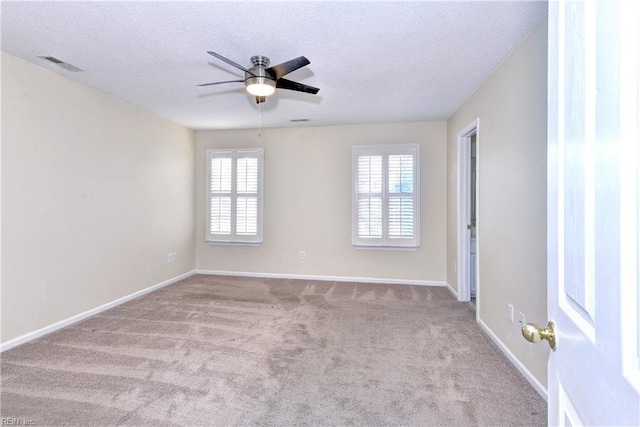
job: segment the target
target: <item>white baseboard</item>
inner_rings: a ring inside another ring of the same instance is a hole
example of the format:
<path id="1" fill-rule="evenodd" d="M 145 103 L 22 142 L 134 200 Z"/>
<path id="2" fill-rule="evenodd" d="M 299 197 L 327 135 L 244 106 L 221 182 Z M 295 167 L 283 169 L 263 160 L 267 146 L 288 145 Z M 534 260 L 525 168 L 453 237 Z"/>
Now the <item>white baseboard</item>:
<path id="1" fill-rule="evenodd" d="M 482 320 L 478 319 L 478 323 L 480 326 L 496 345 L 532 386 L 546 402 L 548 399 L 548 391 L 546 387 L 535 378 L 535 377 L 522 363 L 508 348 L 493 332 Z"/>
<path id="2" fill-rule="evenodd" d="M 453 296 L 458 300 L 458 294 L 456 290 L 454 290 L 448 282 L 445 282 L 446 286 Z"/>
<path id="3" fill-rule="evenodd" d="M 290 279 L 327 281 L 346 282 L 359 282 L 364 283 L 387 284 L 417 285 L 420 286 L 446 286 L 446 283 L 442 281 L 434 281 L 405 279 L 383 278 L 349 277 L 343 276 L 308 275 L 294 274 L 269 273 L 249 272 L 226 271 L 214 270 L 203 270 L 199 269 L 194 271 L 196 274 L 211 275 L 234 276 L 265 278 Z"/>
<path id="4" fill-rule="evenodd" d="M 133 293 L 113 301 L 63 320 L 37 330 L 28 333 L 10 340 L 4 343 L 0 344 L 0 353 L 22 344 L 38 338 L 67 326 L 114 307 L 151 292 L 179 281 L 194 275 L 195 271 L 193 270 L 157 284 Z"/>

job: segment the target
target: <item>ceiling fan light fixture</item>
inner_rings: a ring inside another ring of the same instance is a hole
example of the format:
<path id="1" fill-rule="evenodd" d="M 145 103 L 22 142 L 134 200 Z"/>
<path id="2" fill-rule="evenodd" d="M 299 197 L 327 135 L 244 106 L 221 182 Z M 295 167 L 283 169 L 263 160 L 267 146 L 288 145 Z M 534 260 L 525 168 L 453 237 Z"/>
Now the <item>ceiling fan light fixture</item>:
<path id="1" fill-rule="evenodd" d="M 257 96 L 268 96 L 272 95 L 275 91 L 276 85 L 275 81 L 266 77 L 258 76 L 248 78 L 245 83 L 247 91 L 252 95 Z"/>
<path id="2" fill-rule="evenodd" d="M 213 51 L 208 51 L 207 53 L 224 62 L 236 68 L 245 72 L 244 80 L 236 80 L 215 82 L 200 84 L 196 86 L 209 86 L 228 83 L 243 82 L 248 93 L 254 96 L 258 104 L 265 102 L 266 98 L 274 93 L 276 88 L 313 94 L 317 94 L 320 89 L 310 86 L 282 78 L 282 77 L 311 63 L 306 57 L 301 56 L 274 66 L 269 67 L 270 61 L 268 57 L 260 55 L 251 56 L 252 68 L 247 68 Z"/>

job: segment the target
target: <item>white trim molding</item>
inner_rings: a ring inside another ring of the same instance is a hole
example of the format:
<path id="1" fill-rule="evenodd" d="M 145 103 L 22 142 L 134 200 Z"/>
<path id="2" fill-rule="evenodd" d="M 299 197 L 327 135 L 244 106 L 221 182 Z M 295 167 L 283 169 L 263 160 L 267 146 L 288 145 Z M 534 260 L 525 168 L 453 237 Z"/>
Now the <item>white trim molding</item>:
<path id="1" fill-rule="evenodd" d="M 478 188 L 479 176 L 479 137 L 480 119 L 476 118 L 457 134 L 457 233 L 457 295 L 459 301 L 470 301 L 471 288 L 470 283 L 470 248 L 470 231 L 467 227 L 470 222 L 470 174 L 471 162 L 470 158 L 471 152 L 470 139 L 472 135 L 476 134 L 476 189 Z M 480 234 L 478 216 L 478 198 L 476 198 L 476 237 L 478 243 Z M 479 295 L 480 282 L 479 271 L 476 271 L 476 295 Z M 476 253 L 479 260 L 479 244 Z M 476 298 L 477 304 L 479 304 L 479 298 Z"/>
<path id="2" fill-rule="evenodd" d="M 457 299 L 458 299 L 458 294 L 456 290 L 454 290 L 452 286 L 447 282 L 445 282 L 445 284 L 448 289 L 453 296 Z"/>
<path id="3" fill-rule="evenodd" d="M 250 277 L 261 278 L 290 279 L 347 282 L 358 282 L 363 283 L 386 284 L 414 285 L 421 286 L 430 286 L 443 287 L 447 286 L 445 281 L 433 281 L 410 279 L 378 278 L 338 276 L 311 275 L 253 272 L 224 271 L 220 270 L 211 270 L 197 269 L 194 274 L 212 275 Z"/>
<path id="4" fill-rule="evenodd" d="M 192 276 L 196 273 L 193 270 L 180 275 L 138 291 L 110 302 L 84 312 L 23 335 L 10 340 L 4 343 L 0 344 L 0 353 L 48 334 L 102 312 L 144 295 Z"/>
<path id="5" fill-rule="evenodd" d="M 482 329 L 509 360 L 547 403 L 548 401 L 548 390 L 525 366 L 508 348 L 493 332 L 482 320 L 478 319 L 478 323 Z"/>

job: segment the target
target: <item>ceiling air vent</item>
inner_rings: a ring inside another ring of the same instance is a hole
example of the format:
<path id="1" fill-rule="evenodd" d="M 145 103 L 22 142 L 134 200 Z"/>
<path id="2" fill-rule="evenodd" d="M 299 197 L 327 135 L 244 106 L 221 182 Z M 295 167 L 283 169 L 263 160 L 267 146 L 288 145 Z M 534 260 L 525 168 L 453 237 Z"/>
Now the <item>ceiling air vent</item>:
<path id="1" fill-rule="evenodd" d="M 73 65 L 59 59 L 55 57 L 47 55 L 42 55 L 44 56 L 37 56 L 40 58 L 50 62 L 67 70 L 73 72 L 79 72 L 83 71 L 83 70 Z"/>

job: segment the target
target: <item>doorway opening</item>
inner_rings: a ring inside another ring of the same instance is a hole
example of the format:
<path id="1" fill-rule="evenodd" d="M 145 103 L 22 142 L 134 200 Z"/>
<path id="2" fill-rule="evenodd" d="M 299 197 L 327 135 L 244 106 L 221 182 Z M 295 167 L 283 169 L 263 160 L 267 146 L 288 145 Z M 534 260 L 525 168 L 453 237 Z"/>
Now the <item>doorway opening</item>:
<path id="1" fill-rule="evenodd" d="M 478 313 L 479 304 L 480 282 L 478 273 L 479 237 L 479 223 L 477 215 L 479 203 L 478 190 L 479 164 L 479 119 L 476 119 L 457 134 L 457 147 L 458 151 L 457 170 L 457 265 L 458 301 L 471 302 Z"/>

